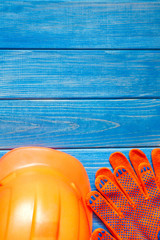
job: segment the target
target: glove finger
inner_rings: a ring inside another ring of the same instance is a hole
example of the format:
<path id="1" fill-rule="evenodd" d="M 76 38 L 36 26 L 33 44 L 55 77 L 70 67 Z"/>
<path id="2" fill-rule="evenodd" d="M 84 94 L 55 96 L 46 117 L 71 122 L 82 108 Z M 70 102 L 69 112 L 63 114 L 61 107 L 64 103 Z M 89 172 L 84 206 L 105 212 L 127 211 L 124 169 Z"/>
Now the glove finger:
<path id="1" fill-rule="evenodd" d="M 118 188 L 116 183 L 116 186 L 108 176 L 101 175 L 96 178 L 95 184 L 100 193 L 103 195 L 116 211 L 117 211 L 121 216 L 123 212 L 128 209 L 129 205 L 129 203 L 127 199 L 120 189 Z"/>
<path id="2" fill-rule="evenodd" d="M 108 177 L 114 184 L 118 186 L 113 174 L 109 168 L 103 167 L 104 168 L 100 168 L 96 173 L 96 178 L 101 175 Z"/>
<path id="3" fill-rule="evenodd" d="M 132 149 L 129 153 L 130 160 L 133 166 L 135 171 L 137 174 L 137 175 L 139 174 L 138 167 L 141 163 L 145 162 L 146 164 L 150 165 L 150 164 L 144 152 L 139 149 Z"/>
<path id="4" fill-rule="evenodd" d="M 145 200 L 145 197 L 141 189 L 141 188 L 138 183 L 127 168 L 122 166 L 123 167 L 117 167 L 114 172 L 114 176 L 115 176 L 117 182 L 124 193 L 129 200 L 130 202 L 133 206 L 139 202 Z"/>
<path id="5" fill-rule="evenodd" d="M 139 177 L 139 169 L 138 171 L 139 166 L 141 163 L 145 163 L 151 167 L 151 166 L 144 152 L 139 149 L 132 149 L 129 153 L 130 160 L 135 171 L 138 177 Z"/>
<path id="6" fill-rule="evenodd" d="M 157 184 L 159 187 L 160 189 L 160 148 L 159 148 L 152 150 L 152 159 L 154 170 L 156 176 L 156 180 Z"/>
<path id="7" fill-rule="evenodd" d="M 104 223 L 107 227 L 113 236 L 115 236 L 117 235 L 115 231 L 112 227 L 112 226 L 114 227 L 116 223 L 119 223 L 120 219 L 119 215 L 118 214 L 115 210 L 108 202 L 100 193 L 96 191 L 89 192 L 86 198 L 86 202 L 87 204 L 93 211 Z"/>
<path id="8" fill-rule="evenodd" d="M 155 178 L 151 165 L 148 160 L 145 154 L 141 150 L 137 149 L 132 149 L 129 154 L 130 158 L 130 159 L 135 170 L 138 176 L 141 183 L 142 188 L 146 196 L 147 199 L 151 193 L 151 192 L 153 189 L 153 187 L 156 191 L 157 187 L 155 183 Z M 153 157 L 154 161 L 157 156 L 157 154 L 155 153 L 153 153 Z M 156 172 L 157 171 L 156 169 L 156 165 L 155 168 Z M 149 172 L 150 170 L 150 174 Z M 145 178 L 146 176 L 146 180 Z"/>
<path id="9" fill-rule="evenodd" d="M 132 167 L 130 163 L 123 153 L 119 152 L 114 152 L 116 153 L 112 153 L 109 159 L 110 163 L 113 168 L 114 169 L 115 169 L 120 166 L 123 166 L 129 170 L 129 171 L 138 183 L 140 184 L 140 182 Z"/>
<path id="10" fill-rule="evenodd" d="M 104 230 L 100 228 L 99 228 L 97 229 L 93 232 L 93 233 L 91 237 L 91 240 L 114 240 L 116 239 L 109 234 L 109 233 Z"/>
<path id="11" fill-rule="evenodd" d="M 149 165 L 145 163 L 141 163 L 138 168 L 140 179 L 142 183 L 142 186 L 146 195 L 147 198 L 157 196 L 159 195 L 159 188 L 158 190 L 154 174 L 152 169 L 150 165 L 149 163 Z"/>

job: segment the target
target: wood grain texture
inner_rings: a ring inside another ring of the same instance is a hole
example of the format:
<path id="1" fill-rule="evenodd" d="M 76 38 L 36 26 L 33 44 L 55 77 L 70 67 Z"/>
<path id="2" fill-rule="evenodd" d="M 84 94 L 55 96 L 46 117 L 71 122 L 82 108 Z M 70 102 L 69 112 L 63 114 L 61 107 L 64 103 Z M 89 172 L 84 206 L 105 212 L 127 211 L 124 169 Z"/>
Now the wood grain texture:
<path id="1" fill-rule="evenodd" d="M 2 1 L 0 4 L 0 47 L 3 48 L 148 48 L 160 48 L 160 6 L 159 2 L 152 2 L 140 3 L 136 1 L 121 3 L 114 3 L 74 2 L 28 1 Z"/>
<path id="2" fill-rule="evenodd" d="M 113 3 L 111 4 L 118 3 L 120 4 L 125 3 L 133 3 L 133 0 L 114 0 L 114 3 L 113 0 L 100 0 L 102 1 L 96 0 L 73 0 L 69 2 L 76 2 L 74 3 L 80 2 L 93 3 L 91 2 L 95 3 L 93 2 L 103 3 L 103 2 L 108 4 L 109 2 L 110 4 Z M 69 1 L 67 0 L 43 0 L 44 1 L 42 2 L 50 3 L 48 2 L 52 3 L 54 2 L 61 3 L 66 3 Z M 150 4 L 151 0 L 138 0 L 138 3 L 147 3 L 149 2 Z M 24 0 L 24 2 L 38 2 L 42 1 L 42 0 Z M 159 0 L 154 0 L 154 3 L 159 3 Z M 16 0 L 16 2 L 21 2 L 21 0 Z"/>
<path id="3" fill-rule="evenodd" d="M 160 51 L 125 51 L 89 51 L 85 50 L 77 51 L 22 51 L 6 51 L 2 50 L 0 53 L 0 98 L 99 98 L 148 97 L 160 97 Z"/>
<path id="4" fill-rule="evenodd" d="M 95 179 L 95 174 L 97 170 L 101 167 L 107 167 L 111 169 L 112 171 L 112 169 L 109 163 L 109 158 L 110 154 L 114 152 L 119 151 L 123 152 L 126 156 L 128 159 L 128 155 L 130 150 L 125 148 L 123 149 L 77 149 L 64 149 L 60 150 L 63 151 L 77 158 L 84 166 L 88 174 L 89 179 L 91 184 L 91 188 L 92 190 L 96 190 L 94 183 Z M 93 216 L 93 230 L 100 227 L 104 228 L 104 226 L 100 220 L 94 215 Z M 147 156 L 151 164 L 151 154 L 152 148 L 141 148 L 141 149 Z M 1 157 L 6 153 L 9 151 L 0 151 L 0 157 Z"/>
<path id="5" fill-rule="evenodd" d="M 95 190 L 94 177 L 97 170 L 101 167 L 110 167 L 109 160 L 110 154 L 116 151 L 121 151 L 128 157 L 130 147 L 148 146 L 148 148 L 142 148 L 151 162 L 151 151 L 153 146 L 160 146 L 160 100 L 154 98 L 160 98 L 160 55 L 160 4 L 159 0 L 152 1 L 148 0 L 133 1 L 129 0 L 92 0 L 52 1 L 27 0 L 23 1 L 16 1 L 0 1 L 0 98 L 5 100 L 0 100 L 0 150 L 0 157 L 9 151 L 3 150 L 21 146 L 43 146 L 57 148 L 76 157 L 84 166 L 88 174 L 92 190 Z M 104 226 L 97 217 L 93 214 L 93 230 Z M 6 100 L 10 98 L 43 99 L 48 98 L 53 100 Z M 136 98 L 152 98 L 154 99 L 137 99 Z M 122 98 L 135 98 L 127 100 Z M 114 100 L 109 98 L 120 98 Z"/>
<path id="6" fill-rule="evenodd" d="M 60 148 L 109 147 L 120 147 L 124 146 L 128 147 L 133 146 L 159 146 L 160 140 L 160 126 L 159 122 L 160 116 L 160 100 L 141 99 L 143 100 L 78 100 L 80 101 L 72 100 L 63 100 L 30 101 L 16 100 L 12 101 L 2 100 L 0 102 L 0 145 L 1 149 L 10 148 L 26 145 L 37 145 Z"/>

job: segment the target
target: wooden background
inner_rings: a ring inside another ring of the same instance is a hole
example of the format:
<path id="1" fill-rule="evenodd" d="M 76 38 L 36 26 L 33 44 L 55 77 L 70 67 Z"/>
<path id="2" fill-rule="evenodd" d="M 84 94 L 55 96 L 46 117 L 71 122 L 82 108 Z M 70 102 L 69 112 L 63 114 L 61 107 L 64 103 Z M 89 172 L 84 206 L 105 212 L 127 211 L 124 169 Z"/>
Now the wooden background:
<path id="1" fill-rule="evenodd" d="M 99 167 L 106 166 L 110 167 L 108 159 L 112 152 L 121 151 L 128 157 L 129 150 L 134 147 L 142 149 L 147 155 L 150 161 L 151 149 L 160 146 L 160 1 L 109 0 L 95 1 L 50 1 L 28 0 L 18 1 L 0 1 L 0 156 L 2 156 L 9 150 L 16 147 L 33 145 L 50 147 L 62 150 L 76 157 L 82 162 L 88 173 L 92 189 L 94 189 L 94 176 Z M 103 226 L 94 215 L 93 229 Z"/>

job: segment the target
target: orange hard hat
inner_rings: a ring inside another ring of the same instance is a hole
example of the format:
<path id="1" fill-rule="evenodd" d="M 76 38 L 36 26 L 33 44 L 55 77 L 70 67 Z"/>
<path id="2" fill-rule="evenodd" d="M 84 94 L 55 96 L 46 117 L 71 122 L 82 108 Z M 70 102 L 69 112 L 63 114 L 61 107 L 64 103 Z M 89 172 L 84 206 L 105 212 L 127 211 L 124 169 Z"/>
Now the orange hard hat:
<path id="1" fill-rule="evenodd" d="M 0 240 L 89 240 L 91 233 L 91 223 L 92 219 L 91 212 L 87 207 L 85 203 L 86 194 L 90 191 L 90 186 L 87 174 L 81 163 L 73 157 L 65 153 L 53 149 L 37 147 L 27 147 L 23 148 L 18 148 L 11 151 L 4 155 L 0 160 Z"/>

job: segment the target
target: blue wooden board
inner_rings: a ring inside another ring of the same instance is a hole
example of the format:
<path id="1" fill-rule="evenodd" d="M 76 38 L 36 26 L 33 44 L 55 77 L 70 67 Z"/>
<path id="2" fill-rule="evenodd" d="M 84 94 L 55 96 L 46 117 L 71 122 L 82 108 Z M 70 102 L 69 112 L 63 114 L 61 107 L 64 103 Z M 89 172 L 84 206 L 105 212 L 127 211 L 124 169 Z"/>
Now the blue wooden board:
<path id="1" fill-rule="evenodd" d="M 71 148 L 104 147 L 116 147 L 149 146 L 158 146 L 160 141 L 160 126 L 159 122 L 160 116 L 160 99 L 143 99 L 119 100 L 37 100 L 0 100 L 0 110 L 1 114 L 0 119 L 0 149 L 5 148 L 16 147 L 26 145 L 36 145 L 47 146 L 57 148 Z"/>
<path id="2" fill-rule="evenodd" d="M 160 25 L 160 2 L 140 2 L 134 1 L 126 3 L 111 3 L 77 2 L 27 1 L 2 1 L 0 4 L 0 48 L 42 48 L 46 49 L 53 48 L 85 48 L 89 49 L 98 48 L 108 48 L 112 49 L 119 48 L 140 48 L 155 49 L 160 48 L 160 33 L 159 29 Z"/>
<path id="3" fill-rule="evenodd" d="M 129 158 L 128 153 L 129 155 L 130 148 L 124 148 L 118 149 L 115 148 L 111 149 L 64 149 L 59 149 L 75 157 L 82 163 L 86 170 L 91 184 L 91 188 L 92 190 L 96 190 L 94 182 L 95 180 L 95 174 L 98 169 L 102 167 L 108 167 L 111 171 L 112 169 L 109 163 L 109 158 L 110 154 L 114 152 L 119 151 L 123 152 L 129 160 Z M 99 219 L 94 214 L 93 217 L 93 230 L 100 227 L 105 228 L 105 227 Z M 151 164 L 152 164 L 151 157 L 151 152 L 153 148 L 140 148 L 146 155 Z M 1 150 L 0 152 L 0 156 L 1 158 L 4 154 L 8 152 L 8 151 Z"/>
<path id="4" fill-rule="evenodd" d="M 129 0 L 103 0 L 99 2 L 98 0 L 62 1 L 16 0 L 18 1 L 0 1 L 0 150 L 0 157 L 10 149 L 14 147 L 35 145 L 56 148 L 68 153 L 79 159 L 87 171 L 91 184 L 92 190 L 94 190 L 94 177 L 97 170 L 101 167 L 110 167 L 108 159 L 110 154 L 116 151 L 121 151 L 128 157 L 129 150 L 133 147 L 141 148 L 152 162 L 150 156 L 152 148 L 160 146 L 160 40 L 160 4 L 159 0 L 152 1 L 148 0 L 133 1 Z M 104 227 L 94 214 L 93 221 L 93 230 L 98 227 Z"/>
<path id="5" fill-rule="evenodd" d="M 81 2 L 91 3 L 89 2 L 93 3 L 98 2 L 99 5 L 99 3 L 103 3 L 103 2 L 108 4 L 112 4 L 112 5 L 116 3 L 120 4 L 124 3 L 128 4 L 129 3 L 133 3 L 133 0 L 113 0 L 115 1 L 111 0 L 100 0 L 102 1 L 96 0 L 78 0 L 80 1 L 75 0 L 72 0 L 68 2 L 78 3 L 76 2 L 80 3 Z M 50 2 L 53 3 L 65 3 L 69 1 L 67 0 L 44 0 L 42 1 L 46 3 L 46 4 Z M 139 1 L 135 2 L 135 4 L 140 3 L 153 3 L 151 0 L 137 0 Z M 24 0 L 23 2 L 39 2 L 43 0 L 41 0 Z M 154 3 L 160 3 L 159 2 L 159 0 L 154 0 Z M 21 0 L 16 0 L 16 2 L 22 2 Z M 5 1 L 8 2 L 10 1 Z"/>
<path id="6" fill-rule="evenodd" d="M 149 50 L 145 51 L 137 50 L 138 51 L 126 50 L 117 51 L 79 50 L 56 51 L 47 50 L 43 51 L 39 50 L 35 51 L 31 50 L 8 51 L 2 50 L 0 53 L 0 98 L 70 98 L 103 98 L 133 98 L 137 97 L 142 98 L 155 98 L 160 97 L 160 51 L 153 51 Z"/>

